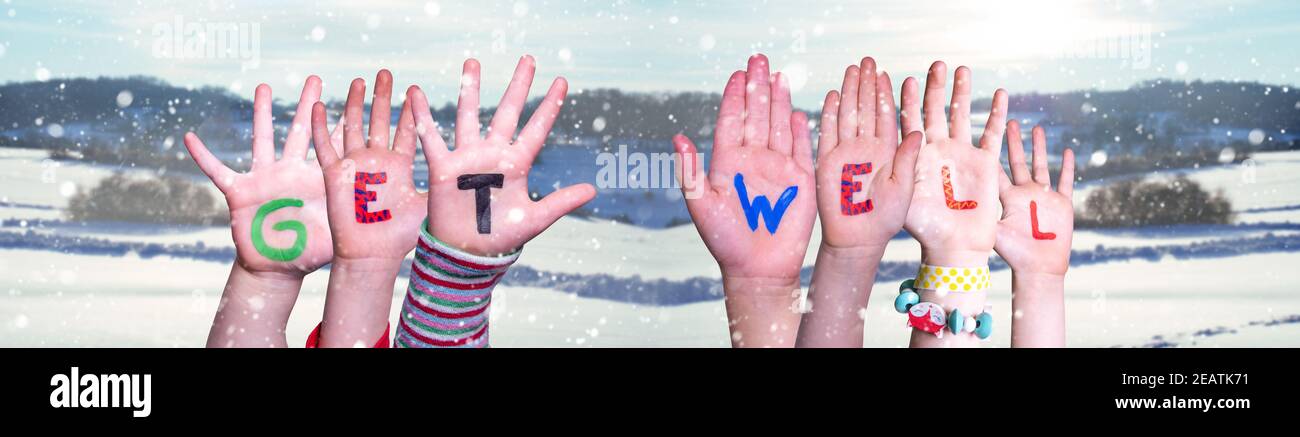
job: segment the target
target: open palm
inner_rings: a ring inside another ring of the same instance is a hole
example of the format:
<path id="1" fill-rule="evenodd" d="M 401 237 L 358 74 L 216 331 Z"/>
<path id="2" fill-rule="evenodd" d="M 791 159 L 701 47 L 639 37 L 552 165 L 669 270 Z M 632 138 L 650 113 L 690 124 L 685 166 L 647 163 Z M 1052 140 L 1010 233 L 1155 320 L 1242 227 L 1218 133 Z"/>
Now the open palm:
<path id="1" fill-rule="evenodd" d="M 437 239 L 475 254 L 494 255 L 512 252 L 539 234 L 561 217 L 595 197 L 595 188 L 589 184 L 578 184 L 560 189 L 535 202 L 530 196 L 527 176 L 558 115 L 567 93 L 567 81 L 561 77 L 555 79 L 543 100 L 517 138 L 513 138 L 531 86 L 536 67 L 532 56 L 524 56 L 519 62 L 509 85 L 493 117 L 486 138 L 480 132 L 479 109 L 480 64 L 472 59 L 465 61 L 459 98 L 454 150 L 449 150 L 430 113 L 426 95 L 415 86 L 408 92 L 418 133 L 429 168 L 429 192 L 434 200 L 428 203 L 429 232 Z"/>
<path id="2" fill-rule="evenodd" d="M 1002 214 L 998 198 L 999 158 L 1007 105 L 1007 93 L 1000 89 L 995 92 L 990 115 L 978 148 L 972 145 L 970 126 L 971 74 L 967 67 L 959 67 L 954 75 L 950 117 L 945 117 L 943 95 L 946 88 L 946 65 L 936 61 L 929 70 L 924 98 L 924 119 L 925 143 L 921 148 L 916 169 L 916 184 L 905 227 L 924 247 L 934 252 L 963 254 L 972 262 L 985 262 L 995 243 L 996 225 Z M 910 78 L 904 83 L 902 101 L 905 131 L 921 129 L 922 103 L 918 100 L 916 80 Z"/>
<path id="3" fill-rule="evenodd" d="M 1035 127 L 1032 134 L 1033 172 L 1027 167 L 1018 122 L 1010 121 L 1007 128 L 1011 177 L 1002 174 L 1000 188 L 1000 196 L 1004 212 L 999 224 L 995 250 L 1017 272 L 1064 274 L 1068 271 L 1073 227 L 1073 212 L 1072 195 L 1074 172 L 1074 156 L 1072 150 L 1065 149 L 1057 191 L 1052 190 L 1047 160 L 1046 134 L 1041 127 Z"/>
<path id="4" fill-rule="evenodd" d="M 391 111 L 392 75 L 386 70 L 381 70 L 376 79 L 376 86 L 372 102 L 368 142 L 362 127 L 364 104 L 365 82 L 359 78 L 352 81 L 345 107 L 341 138 L 331 138 L 327 129 L 324 103 L 315 104 L 312 115 L 313 135 L 319 161 L 324 171 L 325 190 L 328 194 L 329 215 L 336 256 L 342 259 L 401 259 L 414 248 L 418 234 L 416 230 L 425 217 L 427 204 L 426 195 L 417 191 L 413 182 L 413 164 L 416 142 L 414 120 L 408 104 L 403 104 L 391 150 L 389 144 Z M 340 145 L 344 153 L 341 157 L 338 153 Z"/>
<path id="5" fill-rule="evenodd" d="M 890 79 L 886 73 L 878 74 L 874 59 L 868 57 L 846 70 L 841 91 L 828 92 L 823 106 L 818 149 L 817 184 L 818 205 L 822 224 L 823 243 L 835 247 L 884 246 L 903 226 L 912 197 L 914 169 L 922 135 L 918 132 L 908 135 L 900 151 L 897 118 Z"/>
<path id="6" fill-rule="evenodd" d="M 326 212 L 325 190 L 321 182 L 322 168 L 305 158 L 309 143 L 310 109 L 319 99 L 321 92 L 321 80 L 311 75 L 304 86 L 293 122 L 285 141 L 282 160 L 275 160 L 274 133 L 271 88 L 263 83 L 255 90 L 252 148 L 253 156 L 252 169 L 246 173 L 238 173 L 223 164 L 194 133 L 187 133 L 184 139 L 186 147 L 200 168 L 223 193 L 230 209 L 231 227 L 239 264 L 250 272 L 281 273 L 300 277 L 317 269 L 331 260 L 333 252 Z"/>
<path id="7" fill-rule="evenodd" d="M 678 172 L 690 214 L 703 240 L 726 276 L 756 278 L 796 278 L 803 263 L 816 213 L 811 145 L 806 114 L 792 111 L 789 87 L 783 75 L 770 76 L 767 58 L 761 54 L 750 58 L 747 70 L 733 73 L 725 88 L 719 112 L 710 168 L 705 181 L 695 146 L 684 134 L 674 137 L 675 148 L 681 158 Z M 770 215 L 758 214 L 757 223 L 752 222 L 742 204 L 752 202 L 756 208 L 762 195 L 777 212 Z M 781 198 L 789 195 L 793 186 L 794 196 L 780 215 Z"/>

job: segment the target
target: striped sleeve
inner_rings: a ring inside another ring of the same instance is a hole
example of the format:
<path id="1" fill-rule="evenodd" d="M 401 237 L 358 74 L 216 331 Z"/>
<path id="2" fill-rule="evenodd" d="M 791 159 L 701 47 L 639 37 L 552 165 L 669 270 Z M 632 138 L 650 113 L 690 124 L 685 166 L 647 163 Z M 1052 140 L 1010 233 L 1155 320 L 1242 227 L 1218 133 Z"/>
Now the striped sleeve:
<path id="1" fill-rule="evenodd" d="M 394 347 L 424 348 L 463 347 L 477 348 L 488 346 L 488 310 L 495 285 L 519 256 L 520 250 L 501 256 L 482 256 L 470 254 L 438 240 L 429 233 L 426 225 L 422 225 L 410 276 L 410 282 L 394 340 Z"/>

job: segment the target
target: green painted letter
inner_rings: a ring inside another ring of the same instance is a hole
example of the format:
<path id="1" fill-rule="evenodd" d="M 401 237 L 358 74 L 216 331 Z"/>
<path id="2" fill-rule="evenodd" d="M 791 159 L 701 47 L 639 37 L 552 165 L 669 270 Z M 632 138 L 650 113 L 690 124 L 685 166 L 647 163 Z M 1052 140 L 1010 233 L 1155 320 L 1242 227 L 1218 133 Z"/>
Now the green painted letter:
<path id="1" fill-rule="evenodd" d="M 305 248 L 307 236 L 305 226 L 302 222 L 295 220 L 289 220 L 276 223 L 272 226 L 273 230 L 281 231 L 290 230 L 296 233 L 296 238 L 291 248 L 278 248 L 269 246 L 264 239 L 262 231 L 263 222 L 266 216 L 275 211 L 287 207 L 301 207 L 305 204 L 301 199 L 281 198 L 268 202 L 260 207 L 256 213 L 252 223 L 251 238 L 256 251 L 270 259 L 278 261 L 292 261 L 301 255 Z"/>

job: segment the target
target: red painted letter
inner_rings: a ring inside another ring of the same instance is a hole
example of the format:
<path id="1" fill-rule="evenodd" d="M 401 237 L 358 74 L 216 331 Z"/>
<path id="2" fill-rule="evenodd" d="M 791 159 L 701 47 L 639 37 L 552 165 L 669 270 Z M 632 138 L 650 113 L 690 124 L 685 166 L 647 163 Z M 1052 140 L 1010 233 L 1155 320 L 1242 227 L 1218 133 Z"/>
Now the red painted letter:
<path id="1" fill-rule="evenodd" d="M 867 199 L 862 202 L 853 203 L 852 198 L 854 193 L 862 191 L 862 183 L 854 180 L 854 176 L 868 174 L 872 172 L 872 164 L 868 162 L 863 164 L 844 164 L 842 168 L 841 187 L 841 193 L 840 197 L 842 214 L 851 216 L 873 211 L 873 205 L 871 199 Z"/>
<path id="2" fill-rule="evenodd" d="M 1031 230 L 1033 238 L 1037 240 L 1053 240 L 1057 237 L 1055 233 L 1048 232 L 1044 233 L 1039 231 L 1037 213 L 1037 206 L 1035 201 L 1030 201 Z"/>
<path id="3" fill-rule="evenodd" d="M 943 166 L 941 170 L 943 179 L 942 181 L 946 204 L 948 208 L 955 210 L 966 210 L 975 209 L 978 205 L 976 201 L 971 200 L 961 201 L 954 200 L 954 192 L 951 180 L 951 174 L 950 170 L 947 166 Z"/>
<path id="4" fill-rule="evenodd" d="M 368 203 L 377 199 L 377 194 L 373 191 L 369 191 L 367 185 L 386 184 L 386 172 L 370 173 L 358 172 L 355 174 L 354 187 L 354 202 L 355 218 L 358 223 L 373 223 L 386 221 L 392 218 L 389 210 L 387 209 L 375 212 L 370 212 Z"/>

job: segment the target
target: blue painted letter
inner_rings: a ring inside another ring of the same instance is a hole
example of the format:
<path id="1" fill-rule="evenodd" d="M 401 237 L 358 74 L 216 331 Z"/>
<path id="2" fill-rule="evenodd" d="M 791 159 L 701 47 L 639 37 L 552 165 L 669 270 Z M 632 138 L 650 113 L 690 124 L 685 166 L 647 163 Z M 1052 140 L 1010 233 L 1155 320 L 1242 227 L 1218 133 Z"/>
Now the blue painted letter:
<path id="1" fill-rule="evenodd" d="M 751 231 L 757 231 L 758 221 L 759 214 L 763 216 L 766 228 L 770 234 L 775 234 L 781 220 L 788 206 L 796 198 L 798 186 L 790 186 L 780 195 L 774 209 L 766 195 L 756 196 L 751 203 L 747 193 L 742 174 L 737 173 L 734 178 L 734 185 Z"/>

